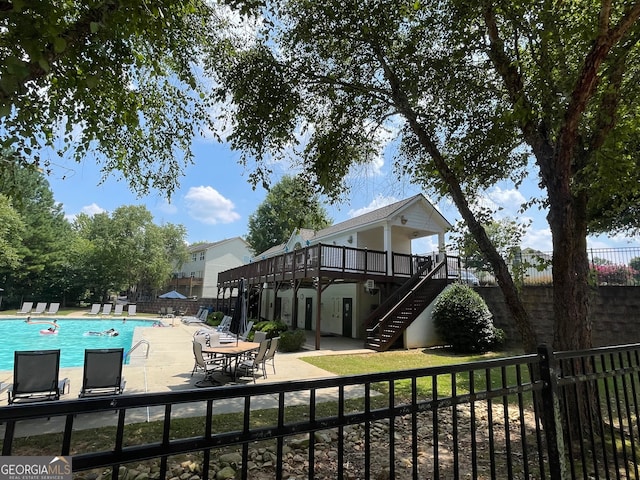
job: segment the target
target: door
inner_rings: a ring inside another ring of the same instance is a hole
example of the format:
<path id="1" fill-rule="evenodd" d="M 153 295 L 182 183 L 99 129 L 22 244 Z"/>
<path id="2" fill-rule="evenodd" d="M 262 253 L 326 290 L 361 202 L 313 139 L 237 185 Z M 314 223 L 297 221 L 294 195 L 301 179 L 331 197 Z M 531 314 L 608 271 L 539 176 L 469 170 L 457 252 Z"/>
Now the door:
<path id="1" fill-rule="evenodd" d="M 353 319 L 352 310 L 352 298 L 343 298 L 342 307 L 342 316 L 343 320 L 342 333 L 343 337 L 352 338 L 352 317 Z"/>
<path id="2" fill-rule="evenodd" d="M 312 330 L 312 320 L 313 298 L 305 298 L 305 316 L 304 318 L 305 324 L 304 326 L 305 330 Z"/>
<path id="3" fill-rule="evenodd" d="M 276 297 L 275 299 L 274 316 L 274 320 L 281 321 L 283 321 L 282 316 L 282 298 L 280 297 Z"/>

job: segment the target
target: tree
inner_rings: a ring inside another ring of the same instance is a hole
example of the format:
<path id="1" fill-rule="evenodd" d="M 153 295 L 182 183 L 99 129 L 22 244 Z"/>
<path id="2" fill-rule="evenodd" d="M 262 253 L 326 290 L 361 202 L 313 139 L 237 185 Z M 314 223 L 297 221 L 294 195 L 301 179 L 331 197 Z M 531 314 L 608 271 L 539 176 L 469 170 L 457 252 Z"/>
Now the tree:
<path id="1" fill-rule="evenodd" d="M 20 269 L 7 264 L 0 268 L 0 276 L 3 280 L 6 296 L 9 303 L 19 303 L 22 296 L 46 298 L 58 298 L 59 292 L 52 288 L 51 279 L 62 264 L 66 263 L 69 244 L 74 240 L 71 226 L 64 216 L 61 205 L 56 203 L 48 183 L 43 174 L 33 168 L 25 168 L 5 154 L 1 159 L 3 167 L 0 171 L 0 193 L 9 198 L 24 227 L 20 235 L 20 240 L 17 246 L 17 254 L 21 262 Z"/>
<path id="2" fill-rule="evenodd" d="M 186 231 L 182 225 L 167 224 L 162 226 L 154 225 L 151 213 L 143 206 L 123 206 L 116 209 L 113 214 L 103 213 L 96 214 L 91 217 L 81 213 L 75 220 L 75 227 L 79 234 L 87 243 L 85 247 L 85 264 L 91 281 L 86 285 L 95 292 L 95 299 L 103 300 L 112 292 L 128 291 L 131 296 L 158 288 L 165 284 L 175 266 L 176 261 L 180 262 L 186 260 L 187 250 L 185 241 Z"/>
<path id="3" fill-rule="evenodd" d="M 300 163 L 306 177 L 332 196 L 344 192 L 344 178 L 351 165 L 366 162 L 381 149 L 381 129 L 395 131 L 400 145 L 396 166 L 398 171 L 420 185 L 451 197 L 493 271 L 528 352 L 537 346 L 536 334 L 506 265 L 470 206 L 483 190 L 505 179 L 518 185 L 528 173 L 537 174 L 546 196 L 530 200 L 546 208 L 553 241 L 554 348 L 575 349 L 591 347 L 589 264 L 585 241 L 596 210 L 589 201 L 600 198 L 617 187 L 598 174 L 615 165 L 628 173 L 638 189 L 638 168 L 631 168 L 636 155 L 627 150 L 625 140 L 638 137 L 639 84 L 637 80 L 640 3 L 586 3 L 578 10 L 572 2 L 458 1 L 439 2 L 436 7 L 420 2 L 311 2 L 307 0 L 273 0 L 260 13 L 266 17 L 258 43 L 218 58 L 218 99 L 230 101 L 230 143 L 248 158 L 256 157 L 255 182 L 265 178 L 265 160 L 286 155 L 297 132 L 306 132 Z"/>
<path id="4" fill-rule="evenodd" d="M 498 220 L 493 220 L 489 219 L 485 222 L 483 222 L 483 226 L 491 242 L 501 256 L 510 263 L 519 250 L 522 238 L 526 232 L 527 226 L 520 223 L 513 219 L 505 218 Z M 491 265 L 487 263 L 475 240 L 464 227 L 464 223 L 454 225 L 452 243 L 457 247 L 461 259 L 465 267 L 469 267 L 481 271 L 491 272 Z"/>
<path id="5" fill-rule="evenodd" d="M 110 171 L 119 171 L 140 194 L 154 186 L 170 195 L 177 184 L 183 165 L 191 161 L 191 141 L 198 132 L 198 127 L 208 127 L 208 98 L 198 64 L 205 51 L 216 48 L 216 28 L 221 22 L 212 7 L 202 0 L 152 0 L 141 2 L 136 0 L 43 2 L 0 1 L 0 128 L 3 132 L 2 146 L 14 149 L 22 161 L 51 170 L 55 163 L 40 154 L 41 147 L 49 147 L 62 156 L 68 152 L 78 161 L 83 160 L 88 151 L 93 150 L 100 156 L 105 177 Z"/>
<path id="6" fill-rule="evenodd" d="M 0 194 L 0 250 L 3 254 L 0 258 L 0 267 L 6 267 L 14 269 L 19 267 L 22 258 L 20 245 L 25 228 L 24 224 L 19 214 L 13 207 L 9 199 L 4 195 Z"/>
<path id="7" fill-rule="evenodd" d="M 270 189 L 265 199 L 249 217 L 247 241 L 256 254 L 263 252 L 272 247 L 287 241 L 295 229 L 304 228 L 317 230 L 329 226 L 331 222 L 319 201 L 318 195 L 314 193 L 312 187 L 302 179 L 284 175 L 281 180 Z"/>

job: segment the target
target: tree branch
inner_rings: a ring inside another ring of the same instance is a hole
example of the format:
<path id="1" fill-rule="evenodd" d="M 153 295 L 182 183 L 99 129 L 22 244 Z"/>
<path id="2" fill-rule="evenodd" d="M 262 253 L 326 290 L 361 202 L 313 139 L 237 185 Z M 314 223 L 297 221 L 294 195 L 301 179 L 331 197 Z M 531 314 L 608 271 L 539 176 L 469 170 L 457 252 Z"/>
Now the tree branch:
<path id="1" fill-rule="evenodd" d="M 575 140 L 581 117 L 586 108 L 588 101 L 592 96 L 598 82 L 598 72 L 602 64 L 609 54 L 614 45 L 618 43 L 637 21 L 640 16 L 640 2 L 633 4 L 614 29 L 608 29 L 611 10 L 611 5 L 608 1 L 603 3 L 600 14 L 599 27 L 599 32 L 590 51 L 586 57 L 572 93 L 565 115 L 564 124 L 559 135 L 557 154 L 557 159 L 563 167 L 568 167 L 572 161 L 576 144 Z"/>

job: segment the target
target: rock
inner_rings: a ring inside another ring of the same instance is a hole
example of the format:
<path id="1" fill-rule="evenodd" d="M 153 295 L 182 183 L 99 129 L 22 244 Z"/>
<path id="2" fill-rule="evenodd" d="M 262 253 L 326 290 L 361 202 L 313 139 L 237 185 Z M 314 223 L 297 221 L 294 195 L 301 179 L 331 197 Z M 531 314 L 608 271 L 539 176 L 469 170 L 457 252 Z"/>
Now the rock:
<path id="1" fill-rule="evenodd" d="M 227 466 L 222 469 L 216 473 L 216 480 L 225 480 L 232 479 L 234 478 L 236 474 L 235 470 L 231 467 Z"/>
<path id="2" fill-rule="evenodd" d="M 242 463 L 243 458 L 241 454 L 236 452 L 232 452 L 234 453 L 223 454 L 218 458 L 219 462 L 223 464 L 236 465 L 241 465 Z"/>

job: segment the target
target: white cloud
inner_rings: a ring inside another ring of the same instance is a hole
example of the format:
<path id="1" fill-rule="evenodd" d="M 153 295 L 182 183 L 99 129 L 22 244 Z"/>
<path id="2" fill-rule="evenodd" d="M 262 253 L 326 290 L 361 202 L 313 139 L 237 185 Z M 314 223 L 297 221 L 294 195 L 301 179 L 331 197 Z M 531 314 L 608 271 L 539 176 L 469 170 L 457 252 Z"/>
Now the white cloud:
<path id="1" fill-rule="evenodd" d="M 497 186 L 485 194 L 478 202 L 480 206 L 494 210 L 496 217 L 515 217 L 519 216 L 519 209 L 526 199 L 517 189 L 503 189 Z"/>
<path id="2" fill-rule="evenodd" d="M 107 211 L 100 207 L 95 203 L 92 203 L 92 204 L 85 206 L 81 208 L 80 213 L 83 213 L 91 217 L 96 214 L 103 213 Z M 65 214 L 64 216 L 66 220 L 72 223 L 76 220 L 77 214 Z"/>
<path id="3" fill-rule="evenodd" d="M 178 209 L 176 206 L 170 203 L 165 200 L 157 207 L 162 213 L 169 215 L 174 215 L 177 213 Z"/>
<path id="4" fill-rule="evenodd" d="M 81 208 L 81 213 L 85 213 L 89 216 L 93 216 L 93 215 L 106 212 L 106 210 L 94 203 L 90 204 Z"/>
<path id="5" fill-rule="evenodd" d="M 396 202 L 399 200 L 392 196 L 386 196 L 378 195 L 366 206 L 359 209 L 353 210 L 349 210 L 348 214 L 349 218 L 353 218 L 364 214 L 374 210 Z"/>
<path id="6" fill-rule="evenodd" d="M 211 187 L 207 186 L 200 186 L 198 187 L 191 187 L 185 196 L 185 200 L 189 216 L 203 223 L 211 225 L 233 223 L 242 217 L 234 211 L 235 207 L 232 201 L 222 196 L 218 191 Z"/>
<path id="7" fill-rule="evenodd" d="M 531 228 L 526 233 L 522 241 L 522 247 L 524 248 L 528 247 L 543 252 L 549 252 L 553 250 L 552 241 L 551 230 L 548 228 L 535 229 Z"/>

